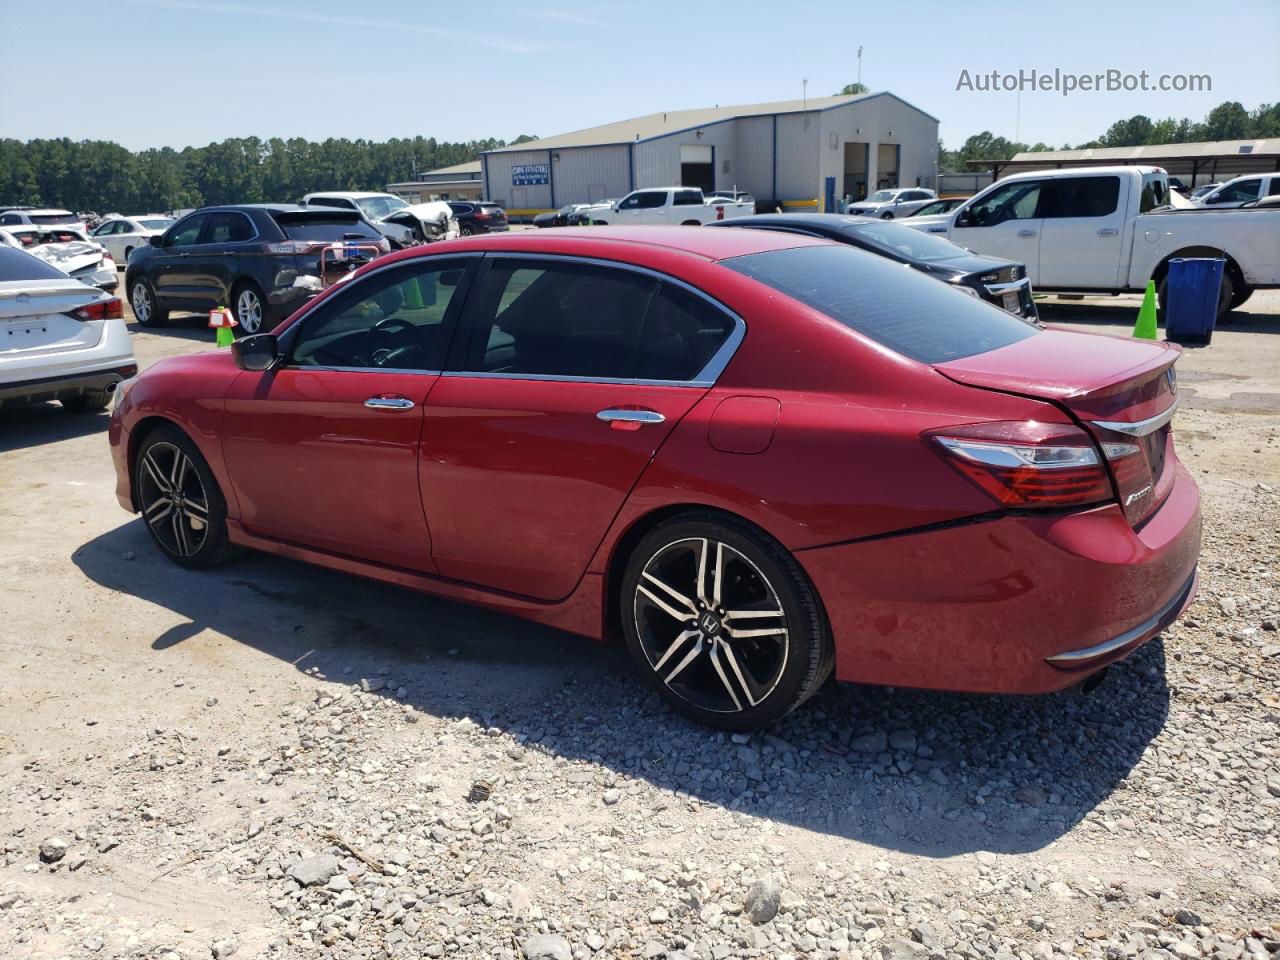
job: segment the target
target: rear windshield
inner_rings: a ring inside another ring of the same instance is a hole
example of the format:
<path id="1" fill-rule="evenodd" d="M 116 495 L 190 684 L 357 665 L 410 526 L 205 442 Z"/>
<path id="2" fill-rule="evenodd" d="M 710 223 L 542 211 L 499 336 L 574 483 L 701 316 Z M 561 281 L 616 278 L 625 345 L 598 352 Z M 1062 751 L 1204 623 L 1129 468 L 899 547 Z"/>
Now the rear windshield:
<path id="1" fill-rule="evenodd" d="M 321 215 L 290 213 L 275 214 L 274 218 L 289 239 L 308 241 L 336 241 L 348 239 L 367 239 L 379 240 L 382 235 L 353 210 L 346 214 L 336 209 L 331 212 L 327 210 Z"/>
<path id="2" fill-rule="evenodd" d="M 942 261 L 969 255 L 967 251 L 946 239 L 903 225 L 881 220 L 873 223 L 849 225 L 845 231 L 880 249 L 912 259 L 928 262 Z"/>
<path id="3" fill-rule="evenodd" d="M 492 215 L 496 214 L 500 214 L 503 212 L 500 207 L 494 204 L 481 204 L 480 207 L 483 211 Z"/>
<path id="4" fill-rule="evenodd" d="M 0 246 L 0 282 L 31 280 L 67 279 L 67 275 L 34 256 L 16 248 Z"/>
<path id="5" fill-rule="evenodd" d="M 900 264 L 847 246 L 830 245 L 773 251 L 723 260 L 722 264 L 817 310 L 901 354 L 924 363 L 939 363 L 990 351 L 1032 336 L 1039 330 L 1030 323 L 954 289 L 943 282 Z"/>
<path id="6" fill-rule="evenodd" d="M 29 218 L 32 223 L 41 224 L 74 224 L 78 225 L 80 222 L 78 217 L 71 213 L 64 213 L 60 214 L 32 214 Z"/>

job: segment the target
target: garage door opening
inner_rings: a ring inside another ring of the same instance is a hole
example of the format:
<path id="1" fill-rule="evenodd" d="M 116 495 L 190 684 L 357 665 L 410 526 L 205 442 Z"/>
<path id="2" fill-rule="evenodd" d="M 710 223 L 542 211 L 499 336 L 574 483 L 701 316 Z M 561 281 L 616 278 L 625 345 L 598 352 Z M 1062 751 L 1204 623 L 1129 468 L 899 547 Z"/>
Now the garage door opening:
<path id="1" fill-rule="evenodd" d="M 699 188 L 708 193 L 714 191 L 715 177 L 713 148 L 708 145 L 681 145 L 680 150 L 680 159 L 681 163 L 680 186 Z"/>

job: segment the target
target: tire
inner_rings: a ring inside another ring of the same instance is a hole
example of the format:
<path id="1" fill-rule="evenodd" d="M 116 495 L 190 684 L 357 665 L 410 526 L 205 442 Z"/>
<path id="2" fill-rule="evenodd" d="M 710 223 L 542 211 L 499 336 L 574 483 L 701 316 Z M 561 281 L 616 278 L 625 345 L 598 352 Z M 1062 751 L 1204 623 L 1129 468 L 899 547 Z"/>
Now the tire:
<path id="1" fill-rule="evenodd" d="M 689 220 L 682 222 L 681 226 L 702 226 L 701 222 L 696 220 Z"/>
<path id="2" fill-rule="evenodd" d="M 136 278 L 131 283 L 128 290 L 130 303 L 135 317 L 140 326 L 149 327 L 157 327 L 164 326 L 169 320 L 169 311 L 158 305 L 153 288 L 146 279 Z"/>
<path id="3" fill-rule="evenodd" d="M 134 462 L 133 477 L 135 501 L 151 539 L 168 559 L 181 566 L 195 569 L 215 566 L 229 558 L 237 549 L 228 540 L 225 500 L 205 460 L 189 437 L 176 427 L 161 426 L 146 435 L 138 447 Z"/>
<path id="4" fill-rule="evenodd" d="M 231 310 L 239 326 L 240 335 L 253 335 L 270 328 L 271 318 L 266 299 L 260 287 L 252 281 L 242 280 L 233 287 L 231 299 Z"/>
<path id="5" fill-rule="evenodd" d="M 126 267 L 134 247 L 126 247 L 124 254 L 124 261 Z"/>
<path id="6" fill-rule="evenodd" d="M 628 560 L 620 588 L 619 606 L 628 651 L 638 670 L 674 709 L 701 724 L 725 730 L 750 731 L 780 719 L 808 699 L 831 676 L 835 654 L 826 617 L 810 581 L 791 555 L 768 535 L 733 516 L 709 512 L 690 512 L 663 522 L 641 540 Z M 702 590 L 698 590 L 700 564 L 705 573 Z"/>
<path id="7" fill-rule="evenodd" d="M 106 409 L 111 402 L 111 393 L 102 389 L 101 391 L 87 391 L 71 397 L 60 398 L 59 402 L 63 408 L 71 412 L 77 413 L 98 412 Z"/>
<path id="8" fill-rule="evenodd" d="M 472 236 L 474 232 L 472 227 L 468 225 L 461 226 L 459 231 L 461 236 Z"/>
<path id="9" fill-rule="evenodd" d="M 880 219 L 886 220 L 890 220 L 894 219 L 894 214 L 890 211 L 886 211 L 880 214 Z"/>
<path id="10" fill-rule="evenodd" d="M 1234 292 L 1228 309 L 1233 310 L 1237 309 L 1250 299 L 1254 291 L 1252 288 L 1245 287 Z"/>

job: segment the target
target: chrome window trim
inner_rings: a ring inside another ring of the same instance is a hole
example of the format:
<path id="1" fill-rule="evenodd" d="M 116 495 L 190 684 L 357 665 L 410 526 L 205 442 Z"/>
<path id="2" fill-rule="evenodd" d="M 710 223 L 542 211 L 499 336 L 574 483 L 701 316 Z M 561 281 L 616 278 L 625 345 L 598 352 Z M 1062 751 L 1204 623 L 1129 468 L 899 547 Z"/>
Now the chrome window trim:
<path id="1" fill-rule="evenodd" d="M 1111 421 L 1090 421 L 1094 426 L 1135 437 L 1142 437 L 1150 434 L 1162 428 L 1172 420 L 1179 405 L 1179 399 L 1175 398 L 1168 408 L 1161 413 L 1147 419 L 1135 422 Z"/>
<path id="2" fill-rule="evenodd" d="M 631 384 L 643 386 L 681 386 L 707 388 L 713 386 L 733 357 L 745 336 L 747 326 L 741 316 L 720 302 L 686 281 L 650 268 L 609 259 L 550 253 L 534 253 L 495 251 L 486 251 L 493 258 L 573 263 L 624 270 L 676 285 L 699 298 L 733 321 L 733 328 L 725 340 L 700 371 L 689 380 L 661 380 L 618 377 L 601 377 L 527 373 L 523 374 L 464 370 L 442 372 L 442 376 L 468 377 L 559 382 L 580 382 L 610 384 Z"/>
<path id="3" fill-rule="evenodd" d="M 276 369 L 303 372 L 317 371 L 322 372 L 346 372 L 388 374 L 415 374 L 427 376 L 439 376 L 443 372 L 439 370 L 425 370 L 413 368 L 361 367 L 335 366 L 283 365 Z"/>

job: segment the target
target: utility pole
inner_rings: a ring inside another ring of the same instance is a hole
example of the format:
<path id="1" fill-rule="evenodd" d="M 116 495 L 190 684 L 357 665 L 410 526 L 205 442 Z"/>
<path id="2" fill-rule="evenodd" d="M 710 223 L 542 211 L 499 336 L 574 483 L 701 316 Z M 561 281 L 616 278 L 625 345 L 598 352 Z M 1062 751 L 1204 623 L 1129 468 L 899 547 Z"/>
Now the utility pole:
<path id="1" fill-rule="evenodd" d="M 862 72 L 861 74 L 863 48 L 861 44 L 857 51 L 858 68 L 857 71 L 857 82 L 861 85 Z"/>
<path id="2" fill-rule="evenodd" d="M 802 109 L 807 111 L 807 77 L 802 80 Z"/>

